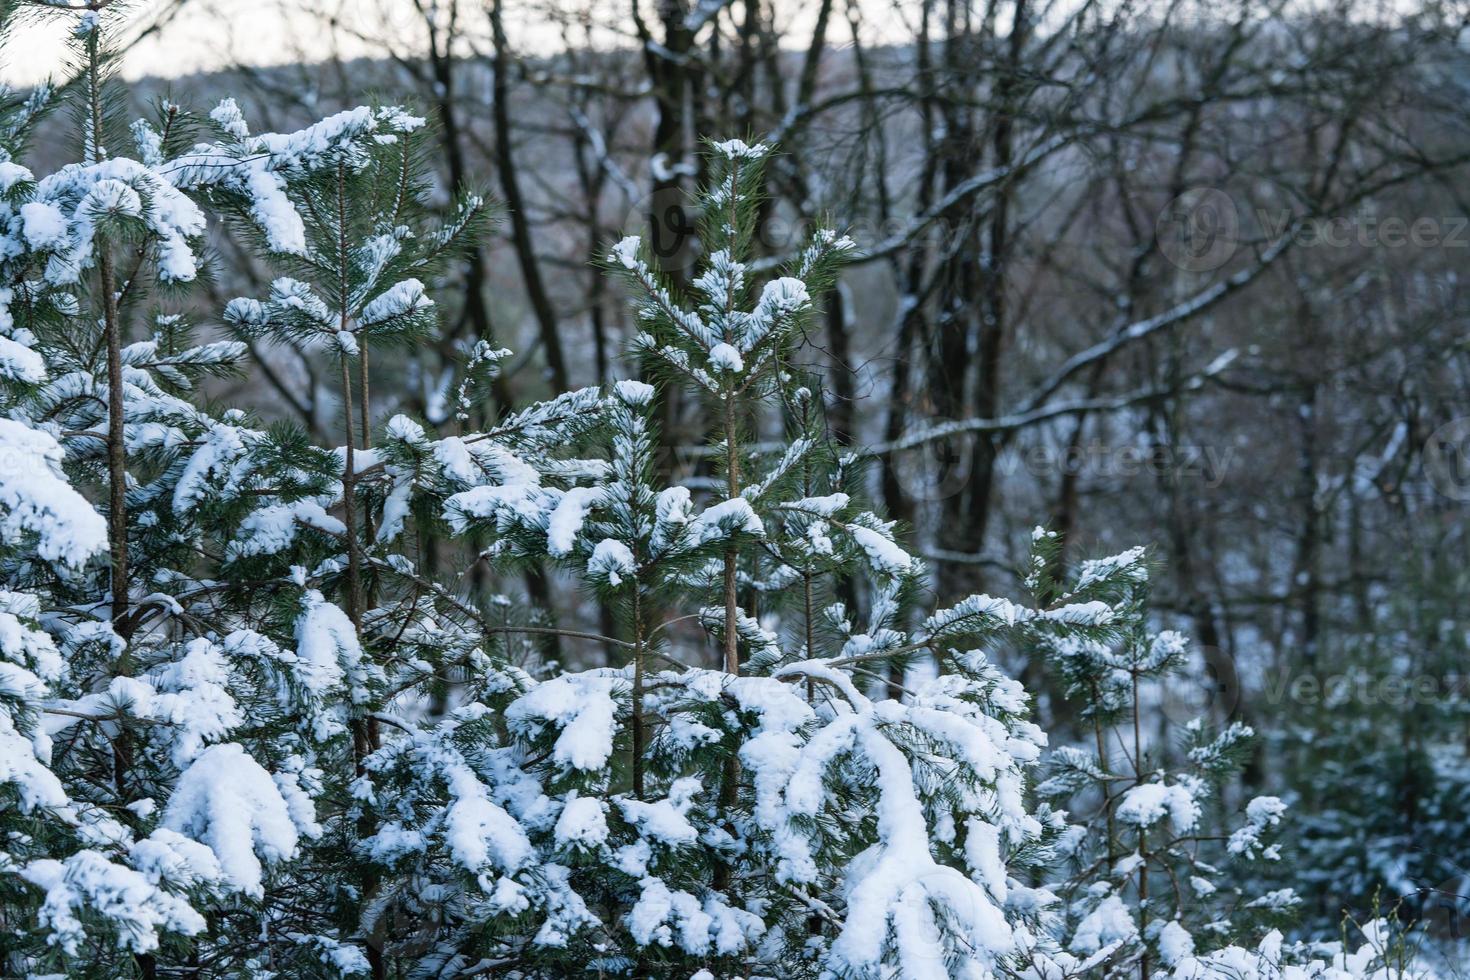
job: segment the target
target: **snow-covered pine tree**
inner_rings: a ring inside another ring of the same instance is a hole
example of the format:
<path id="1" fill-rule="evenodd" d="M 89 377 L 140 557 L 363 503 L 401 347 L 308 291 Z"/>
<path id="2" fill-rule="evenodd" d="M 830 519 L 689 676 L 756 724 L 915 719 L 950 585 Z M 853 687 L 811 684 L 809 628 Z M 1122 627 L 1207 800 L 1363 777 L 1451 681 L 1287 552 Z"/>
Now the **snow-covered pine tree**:
<path id="1" fill-rule="evenodd" d="M 1070 583 L 1055 578 L 1060 541 L 1054 533 L 1036 528 L 1027 585 L 1040 602 L 1074 603 L 1105 581 L 1112 636 L 1039 635 L 1030 649 L 1056 673 L 1083 729 L 1092 733 L 1089 746 L 1057 746 L 1046 757 L 1036 795 L 1075 818 L 1049 852 L 1047 882 L 1059 901 L 1044 918 L 1047 939 L 1038 955 L 1041 976 L 1114 978 L 1165 976 L 1187 980 L 1214 978 L 1406 978 L 1418 975 L 1404 955 L 1404 935 L 1384 922 L 1345 923 L 1343 943 L 1285 944 L 1278 928 L 1289 925 L 1298 900 L 1291 888 L 1246 892 L 1260 875 L 1251 865 L 1284 861 L 1279 836 L 1287 805 L 1275 796 L 1258 796 L 1231 811 L 1220 794 L 1229 776 L 1238 772 L 1254 732 L 1238 720 L 1215 726 L 1206 716 L 1180 720 L 1180 731 L 1150 732 L 1144 713 L 1188 683 L 1179 675 L 1189 656 L 1189 643 L 1179 632 L 1151 630 L 1148 609 L 1148 568 L 1141 547 L 1101 561 L 1084 561 Z"/>
<path id="2" fill-rule="evenodd" d="M 1036 857 L 1060 820 L 1025 807 L 1026 775 L 1045 739 L 1026 719 L 1027 696 L 974 648 L 981 637 L 1013 629 L 1108 637 L 1111 609 L 1092 596 L 1118 587 L 1102 574 L 1073 602 L 1035 611 L 979 597 L 909 627 L 924 568 L 896 544 L 891 525 L 857 505 L 850 459 L 838 458 L 821 432 L 820 407 L 789 358 L 816 294 L 850 244 L 830 232 L 817 233 L 786 274 L 759 285 L 746 259 L 767 147 L 731 141 L 711 145 L 711 184 L 702 197 L 704 263 L 685 298 L 653 267 L 636 237 L 615 244 L 608 259 L 641 296 L 636 350 L 665 383 L 683 385 L 707 405 L 714 476 L 706 491 L 658 483 L 653 426 L 658 389 L 638 380 L 571 394 L 504 421 L 482 437 L 428 440 L 419 424 L 395 418 L 382 449 L 413 514 L 485 537 L 490 561 L 554 560 L 617 609 L 616 665 L 540 678 L 513 667 L 515 625 L 482 624 L 488 637 L 452 711 L 440 722 L 398 714 L 368 766 L 361 797 L 378 805 L 383 828 L 366 843 L 401 908 L 422 931 L 398 939 L 399 956 L 416 950 L 422 975 L 449 975 L 477 964 L 506 964 L 535 977 L 593 968 L 610 975 L 820 975 L 986 976 L 1022 970 L 1044 898 L 1006 870 Z M 787 428 L 786 448 L 770 455 L 747 445 L 752 418 L 776 409 Z M 939 660 L 937 676 L 916 675 L 891 697 L 890 667 L 921 657 Z M 831 597 L 856 587 L 867 595 L 865 619 Z"/>
<path id="3" fill-rule="evenodd" d="M 68 17 L 79 69 L 72 83 L 5 100 L 0 159 L 0 435 L 7 467 L 1 482 L 4 683 L 0 783 L 5 973 L 114 977 L 185 967 L 211 975 L 337 975 L 369 972 L 371 945 L 341 941 L 358 934 L 363 891 L 341 868 L 355 834 L 351 796 L 371 694 L 386 682 L 351 617 L 322 590 L 349 603 L 368 588 L 344 572 L 356 550 L 341 518 L 345 453 L 311 446 L 299 431 L 256 428 L 237 410 L 214 416 L 199 405 L 197 382 L 241 359 L 243 342 L 190 343 L 187 320 L 169 308 L 196 277 L 207 202 L 225 208 L 270 255 L 288 255 L 307 268 L 344 255 L 323 245 L 302 191 L 351 184 L 355 203 L 374 214 L 375 236 L 352 228 L 352 326 L 330 340 L 346 352 L 356 331 L 384 336 L 418 326 L 428 302 L 406 267 L 431 273 L 436 256 L 470 230 L 484 207 L 472 201 L 445 227 L 425 228 L 413 134 L 423 122 L 397 109 L 356 109 L 296 133 L 250 136 L 231 101 L 212 112 L 213 139 L 190 143 L 201 127 L 179 106 L 164 104 L 157 119 L 120 130 L 113 119 L 107 40 L 120 16 L 112 3 L 69 9 L 41 3 L 37 15 Z M 56 101 L 76 109 L 80 161 L 39 178 L 17 161 L 33 123 Z"/>
<path id="4" fill-rule="evenodd" d="M 454 615 L 455 596 L 426 588 L 411 558 L 395 550 L 405 516 L 408 486 L 375 451 L 369 360 L 375 349 L 406 349 L 437 330 L 437 315 L 423 282 L 437 276 L 445 258 L 473 239 L 489 215 L 485 198 L 468 192 L 455 200 L 448 221 L 428 222 L 426 168 L 420 152 L 425 120 L 392 106 L 344 111 L 292 136 L 252 135 L 236 104 L 226 99 L 210 115 L 225 137 L 206 152 L 195 151 L 177 163 L 183 185 L 197 188 L 284 271 L 264 298 L 236 298 L 224 310 L 224 319 L 246 338 L 291 344 L 335 369 L 342 408 L 339 447 L 305 447 L 300 432 L 266 436 L 276 460 L 298 459 L 326 483 L 274 479 L 263 496 L 256 480 L 241 483 L 239 475 L 264 448 L 225 432 L 202 469 L 201 495 L 239 501 L 241 509 L 218 537 L 224 573 L 247 589 L 266 583 L 276 599 L 283 645 L 295 644 L 297 656 L 340 667 L 330 679 L 346 682 L 345 741 L 333 740 L 323 787 L 330 802 L 319 842 L 298 865 L 315 888 L 315 907 L 333 910 L 336 926 L 360 934 L 372 976 L 387 975 L 374 923 L 383 902 L 371 864 L 354 864 L 362 873 L 340 872 L 360 836 L 376 832 L 376 814 L 352 795 L 367 758 L 381 746 L 381 723 L 374 708 L 418 692 L 448 657 L 465 653 L 461 638 L 444 617 Z M 215 156 L 245 162 L 222 180 L 214 175 Z M 263 200 L 254 187 L 261 171 L 278 195 Z M 315 738 L 336 734 L 316 721 Z"/>
<path id="5" fill-rule="evenodd" d="M 49 85 L 6 103 L 0 148 L 0 354 L 5 442 L 4 650 L 7 694 L 1 818 L 7 832 L 3 857 L 6 973 L 55 968 L 76 976 L 150 974 L 163 935 L 199 935 L 209 927 L 196 902 L 251 888 L 261 856 L 286 857 L 299 831 L 287 812 L 290 774 L 279 785 L 249 757 L 239 753 L 235 771 L 242 797 L 265 786 L 252 800 L 272 812 L 241 806 L 235 818 L 246 832 L 233 847 L 216 850 L 185 834 L 187 796 L 171 792 L 174 783 L 204 784 L 225 760 L 204 745 L 241 721 L 225 688 L 222 658 L 172 594 L 173 570 L 194 563 L 186 537 L 159 520 L 158 496 L 168 485 L 169 458 L 197 432 L 199 412 L 180 393 L 239 354 L 233 345 L 192 346 L 181 319 L 161 313 L 155 302 L 197 276 L 195 247 L 205 225 L 202 213 L 155 164 L 113 154 L 118 141 L 109 107 L 104 17 L 92 9 L 69 13 L 78 71 L 66 91 L 76 112 L 78 161 L 39 178 L 15 160 L 36 120 L 58 101 Z M 70 485 L 101 488 L 101 514 Z M 146 322 L 151 336 L 132 343 L 132 329 Z"/>
<path id="6" fill-rule="evenodd" d="M 1275 797 L 1260 797 L 1249 804 L 1243 826 L 1228 838 L 1216 831 L 1221 804 L 1212 797 L 1227 776 L 1236 771 L 1253 732 L 1238 722 L 1210 732 L 1203 717 L 1184 726 L 1183 768 L 1166 766 L 1176 747 L 1144 727 L 1144 700 L 1177 674 L 1188 653 L 1188 640 L 1173 631 L 1150 632 L 1147 616 L 1148 571 L 1141 547 L 1104 561 L 1082 562 L 1075 583 L 1058 582 L 1053 575 L 1059 542 L 1055 534 L 1036 528 L 1029 585 L 1035 594 L 1069 601 L 1071 590 L 1104 578 L 1121 586 L 1110 599 L 1116 633 L 1112 638 L 1042 637 L 1033 655 L 1043 656 L 1061 682 L 1061 693 L 1074 704 L 1078 726 L 1092 736 L 1087 746 L 1059 746 L 1050 753 L 1038 795 L 1080 817 L 1054 849 L 1053 873 L 1066 872 L 1053 887 L 1062 901 L 1052 931 L 1062 938 L 1062 948 L 1095 976 L 1150 976 L 1155 968 L 1173 966 L 1199 949 L 1212 948 L 1257 930 L 1263 919 L 1285 912 L 1292 899 L 1283 893 L 1257 902 L 1222 887 L 1218 878 L 1225 860 L 1279 860 L 1279 846 L 1270 841 L 1286 807 Z"/>

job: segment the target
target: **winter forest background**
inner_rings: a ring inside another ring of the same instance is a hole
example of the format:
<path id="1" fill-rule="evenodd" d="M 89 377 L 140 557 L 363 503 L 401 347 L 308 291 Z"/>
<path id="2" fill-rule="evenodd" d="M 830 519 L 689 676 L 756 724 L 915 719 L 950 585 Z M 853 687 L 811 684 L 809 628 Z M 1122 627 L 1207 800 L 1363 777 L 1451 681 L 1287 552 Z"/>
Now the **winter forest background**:
<path id="1" fill-rule="evenodd" d="M 1461 268 L 1470 253 L 1470 4 L 1373 0 L 361 0 L 0 3 L 0 756 L 0 976 L 189 977 L 1454 977 L 1470 972 L 1470 716 L 1466 699 L 1470 382 Z"/>

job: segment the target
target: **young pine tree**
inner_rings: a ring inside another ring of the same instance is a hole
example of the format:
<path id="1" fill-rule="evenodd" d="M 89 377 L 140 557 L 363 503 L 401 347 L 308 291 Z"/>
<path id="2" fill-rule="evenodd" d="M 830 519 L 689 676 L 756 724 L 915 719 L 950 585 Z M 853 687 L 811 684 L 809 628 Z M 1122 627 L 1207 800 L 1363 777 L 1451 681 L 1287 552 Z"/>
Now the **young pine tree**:
<path id="1" fill-rule="evenodd" d="M 733 141 L 711 145 L 711 184 L 702 196 L 704 263 L 685 298 L 649 263 L 637 238 L 616 243 L 608 259 L 641 296 L 636 350 L 663 384 L 683 386 L 706 405 L 715 475 L 701 490 L 658 482 L 656 387 L 636 380 L 570 395 L 501 423 L 481 439 L 427 440 L 420 425 L 396 418 L 385 450 L 414 500 L 410 510 L 488 539 L 491 561 L 552 560 L 617 610 L 614 666 L 537 678 L 512 668 L 479 669 L 444 722 L 395 718 L 396 731 L 368 761 L 362 796 L 386 808 L 381 831 L 366 843 L 412 922 L 436 926 L 399 940 L 426 976 L 502 962 L 527 975 L 552 977 L 590 968 L 612 976 L 823 975 L 985 976 L 1021 968 L 1041 897 L 1007 872 L 1007 862 L 1030 860 L 1059 822 L 1025 807 L 1026 770 L 1039 758 L 1042 734 L 1026 721 L 1026 695 L 973 648 L 977 637 L 1008 626 L 1008 605 L 943 610 L 909 630 L 924 569 L 895 543 L 891 525 L 857 505 L 850 460 L 838 459 L 822 432 L 819 406 L 789 358 L 817 294 L 850 244 L 832 233 L 818 233 L 783 276 L 758 284 L 747 260 L 766 147 Z M 887 698 L 890 667 L 935 656 L 943 670 Z M 1058 632 L 1096 630 L 1088 607 L 1035 613 Z M 758 453 L 749 440 L 760 423 L 783 425 L 785 449 Z M 868 600 L 864 619 L 832 596 L 857 592 Z M 579 447 L 573 455 L 545 453 L 559 440 Z"/>
<path id="2" fill-rule="evenodd" d="M 1275 796 L 1257 796 L 1232 813 L 1222 793 L 1243 762 L 1254 732 L 1239 721 L 1213 727 L 1205 717 L 1173 718 L 1181 727 L 1161 740 L 1143 724 L 1149 701 L 1177 716 L 1186 682 L 1178 675 L 1188 656 L 1188 642 L 1178 632 L 1150 630 L 1147 568 L 1142 548 L 1100 561 L 1083 562 L 1073 583 L 1053 578 L 1059 538 L 1038 527 L 1027 585 L 1040 601 L 1075 603 L 1086 593 L 1108 604 L 1111 635 L 1037 635 L 1025 647 L 1057 674 L 1082 726 L 1093 734 L 1090 745 L 1057 747 L 1048 756 L 1036 795 L 1075 819 L 1050 852 L 1046 881 L 1058 900 L 1046 917 L 1049 976 L 1119 978 L 1166 976 L 1183 980 L 1211 978 L 1405 978 L 1420 975 L 1402 959 L 1403 937 L 1385 922 L 1349 924 L 1347 943 L 1287 944 L 1278 930 L 1291 924 L 1299 900 L 1291 888 L 1259 888 L 1275 865 L 1290 865 L 1277 841 L 1287 806 Z"/>
<path id="3" fill-rule="evenodd" d="M 472 228 L 484 206 L 469 200 L 446 227 L 425 226 L 415 135 L 423 122 L 396 109 L 354 109 L 297 133 L 251 136 L 228 100 L 202 123 L 174 104 L 124 130 L 114 123 L 108 37 L 119 25 L 114 3 L 72 10 L 36 3 L 38 15 L 69 18 L 78 71 L 68 84 L 4 102 L 0 131 L 0 429 L 6 464 L 0 497 L 4 693 L 0 695 L 0 806 L 4 973 L 116 977 L 190 970 L 208 975 L 337 975 L 384 970 L 359 928 L 365 888 L 341 867 L 358 832 L 350 789 L 371 746 L 367 716 L 388 679 L 359 623 L 371 595 L 361 555 L 372 529 L 347 530 L 355 509 L 352 448 L 312 447 L 298 431 L 257 428 L 238 410 L 216 415 L 202 406 L 197 387 L 209 374 L 230 370 L 246 352 L 242 342 L 191 343 L 183 291 L 200 276 L 199 248 L 209 205 L 238 218 L 237 228 L 267 253 L 318 271 L 327 260 L 353 263 L 350 301 L 331 338 L 346 358 L 354 335 L 401 336 L 419 326 L 428 304 L 411 272 L 431 275 L 436 257 Z M 74 108 L 78 161 L 39 178 L 17 160 L 35 123 L 54 102 Z M 348 250 L 330 248 L 312 211 L 332 185 L 354 193 Z"/>

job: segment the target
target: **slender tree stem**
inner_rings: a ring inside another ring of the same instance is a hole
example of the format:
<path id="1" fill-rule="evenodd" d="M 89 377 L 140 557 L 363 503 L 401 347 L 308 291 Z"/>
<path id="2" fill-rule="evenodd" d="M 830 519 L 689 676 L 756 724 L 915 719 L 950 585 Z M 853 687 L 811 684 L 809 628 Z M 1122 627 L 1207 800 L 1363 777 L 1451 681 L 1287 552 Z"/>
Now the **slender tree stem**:
<path id="1" fill-rule="evenodd" d="M 370 449 L 372 445 L 371 426 L 369 349 L 365 339 L 360 343 L 359 366 L 360 392 L 360 439 L 363 450 Z M 366 540 L 371 540 L 375 532 L 371 511 L 364 511 L 364 535 Z"/>
<path id="2" fill-rule="evenodd" d="M 644 689 L 644 632 L 641 585 L 636 576 L 632 586 L 632 601 L 634 636 L 634 676 L 632 698 L 632 782 L 634 797 L 641 800 L 645 798 L 644 756 L 645 752 Z"/>
<path id="3" fill-rule="evenodd" d="M 740 671 L 738 640 L 739 605 L 738 600 L 738 545 L 732 540 L 727 547 L 724 559 L 723 587 L 725 612 L 724 647 L 724 669 L 729 674 L 738 675 Z M 725 453 L 727 498 L 733 500 L 740 495 L 740 472 L 735 410 L 735 392 L 733 384 L 726 383 L 723 395 L 722 408 L 722 424 Z M 738 757 L 732 754 L 727 760 L 723 769 L 720 796 L 720 809 L 727 814 L 737 802 L 741 769 Z M 732 163 L 729 224 L 733 234 L 737 226 L 733 209 L 735 194 L 738 185 L 739 161 Z M 715 887 L 722 890 L 730 885 L 731 867 L 722 861 L 715 868 Z M 733 289 L 727 286 L 725 300 L 727 318 L 735 299 Z"/>
<path id="4" fill-rule="evenodd" d="M 98 257 L 99 286 L 102 297 L 108 380 L 108 419 L 107 456 L 109 480 L 108 531 L 111 569 L 111 612 L 114 623 L 122 622 L 128 611 L 128 577 L 126 483 L 127 478 L 124 415 L 124 385 L 122 367 L 122 327 L 119 310 L 115 266 L 109 243 L 99 234 L 95 244 Z M 101 61 L 98 35 L 94 28 L 87 42 L 90 130 L 87 137 L 86 156 L 90 163 L 98 163 L 104 158 Z M 95 4 L 89 9 L 100 10 L 100 5 Z"/>
<path id="5" fill-rule="evenodd" d="M 1101 787 L 1106 825 L 1106 849 L 1108 863 L 1111 867 L 1114 856 L 1115 826 L 1113 800 L 1108 779 L 1110 774 L 1106 742 L 1100 721 L 1094 715 L 1093 727 L 1098 755 L 1098 765 L 1103 777 Z M 1094 683 L 1092 687 L 1093 704 L 1100 704 L 1101 695 Z"/>
<path id="6" fill-rule="evenodd" d="M 99 242 L 99 271 L 103 300 L 107 355 L 108 391 L 108 435 L 107 440 L 109 487 L 108 525 L 111 566 L 111 615 L 114 623 L 122 623 L 127 615 L 129 603 L 129 578 L 127 544 L 126 459 L 121 325 L 114 287 L 114 267 L 109 248 L 105 242 Z"/>
<path id="7" fill-rule="evenodd" d="M 738 644 L 738 621 L 739 615 L 737 566 L 738 546 L 732 541 L 726 551 L 724 563 L 725 628 L 724 633 L 724 669 L 729 674 L 738 675 L 740 671 Z M 739 465 L 735 429 L 733 395 L 727 394 L 723 410 L 724 433 L 727 456 L 727 492 L 730 499 L 739 497 Z M 741 770 L 739 758 L 732 754 L 726 761 L 722 775 L 720 807 L 727 814 L 736 804 Z M 728 887 L 731 871 L 729 864 L 721 862 L 715 868 L 715 887 L 721 890 Z"/>
<path id="8" fill-rule="evenodd" d="M 101 234 L 95 240 L 102 297 L 108 380 L 108 414 L 107 459 L 109 494 L 107 522 L 110 559 L 111 621 L 124 632 L 122 638 L 128 641 L 129 579 L 126 489 L 127 473 L 124 413 L 125 407 L 122 356 L 122 328 L 114 262 L 109 244 Z M 86 156 L 89 163 L 99 163 L 104 158 L 101 59 L 98 28 L 94 26 L 87 40 L 87 76 L 89 91 L 89 123 Z M 127 780 L 133 761 L 132 736 L 125 724 L 113 742 L 114 781 L 120 798 L 128 799 Z M 135 953 L 132 960 L 142 978 L 150 980 L 156 976 L 156 959 L 149 953 Z M 131 670 L 130 645 L 126 645 L 115 666 L 120 675 Z M 87 8 L 98 13 L 105 4 L 95 1 Z"/>
<path id="9" fill-rule="evenodd" d="M 341 378 L 346 419 L 344 456 L 345 460 L 343 479 L 343 503 L 348 563 L 346 594 L 347 612 L 356 629 L 361 630 L 360 584 L 361 580 L 361 559 L 359 551 L 358 520 L 355 496 L 356 486 L 352 383 L 348 358 L 345 352 L 341 357 Z"/>
<path id="10" fill-rule="evenodd" d="M 738 638 L 736 627 L 738 620 L 738 583 L 737 570 L 738 548 L 732 540 L 726 551 L 724 569 L 724 592 L 726 619 L 725 640 L 725 670 L 732 674 L 739 674 Z M 739 462 L 735 424 L 734 392 L 727 385 L 722 406 L 723 432 L 726 454 L 727 498 L 734 499 L 739 495 Z M 739 160 L 731 163 L 728 223 L 733 236 L 737 230 L 736 200 L 739 183 Z M 727 318 L 733 308 L 734 298 L 732 284 L 726 284 L 725 309 Z"/>
<path id="11" fill-rule="evenodd" d="M 361 631 L 361 562 L 356 503 L 355 417 L 352 379 L 348 354 L 344 351 L 340 358 L 345 445 L 344 449 L 343 502 L 348 564 L 346 597 L 349 617 L 357 630 Z M 346 178 L 344 167 L 340 164 L 337 169 L 339 276 L 338 288 L 339 330 L 348 334 L 351 324 L 349 313 L 350 291 L 348 264 Z"/>
<path id="12" fill-rule="evenodd" d="M 1132 714 L 1134 749 L 1134 756 L 1133 761 L 1136 780 L 1141 783 L 1143 779 L 1143 772 L 1141 748 L 1141 729 L 1139 705 L 1139 674 L 1135 671 L 1132 675 Z"/>
<path id="13" fill-rule="evenodd" d="M 1146 844 L 1146 828 L 1139 827 L 1139 851 L 1144 860 L 1139 868 L 1138 894 L 1139 898 L 1140 931 L 1145 934 L 1149 919 L 1148 909 L 1149 883 L 1148 852 Z M 1132 673 L 1132 700 L 1133 746 L 1135 782 L 1141 784 L 1143 780 L 1142 747 L 1139 702 L 1139 674 L 1135 669 Z M 1146 947 L 1139 963 L 1139 980 L 1148 980 L 1150 961 Z"/>
<path id="14" fill-rule="evenodd" d="M 354 412 L 353 381 L 348 352 L 340 353 L 340 381 L 342 390 L 344 446 L 343 507 L 348 564 L 346 590 L 347 612 L 357 634 L 361 638 L 363 609 L 361 544 L 356 497 L 357 478 L 354 429 L 358 422 Z M 339 164 L 337 168 L 337 215 L 339 275 L 338 286 L 339 330 L 346 334 L 351 328 L 347 197 L 345 168 Z M 379 746 L 379 726 L 375 719 L 358 717 L 351 721 L 354 770 L 359 777 L 364 773 L 364 759 Z M 385 980 L 387 971 L 382 951 L 371 941 L 366 949 L 372 980 Z M 366 347 L 360 347 L 364 393 L 361 423 L 366 443 L 368 421 Z M 369 894 L 377 887 L 377 876 L 365 868 L 362 883 L 363 891 Z M 372 831 L 372 817 L 365 813 L 359 822 L 359 833 L 367 837 Z"/>

